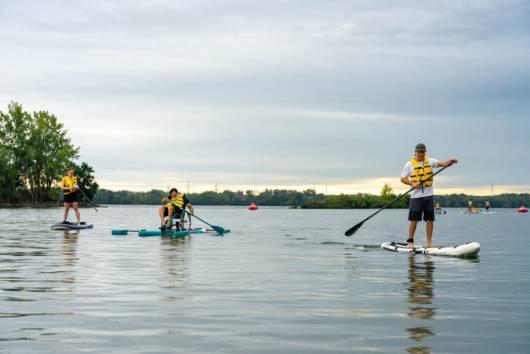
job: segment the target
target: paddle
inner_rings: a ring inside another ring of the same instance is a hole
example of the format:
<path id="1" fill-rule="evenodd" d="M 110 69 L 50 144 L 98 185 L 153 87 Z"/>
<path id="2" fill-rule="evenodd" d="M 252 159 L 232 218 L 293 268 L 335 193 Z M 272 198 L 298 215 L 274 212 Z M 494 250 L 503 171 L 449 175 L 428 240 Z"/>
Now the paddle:
<path id="1" fill-rule="evenodd" d="M 183 211 L 187 213 L 187 214 L 195 218 L 209 226 L 221 235 L 222 235 L 227 231 L 222 227 L 213 225 L 195 215 L 186 210 Z"/>
<path id="2" fill-rule="evenodd" d="M 95 205 L 94 204 L 86 195 L 82 190 L 82 189 L 78 187 L 77 189 L 81 192 L 84 197 L 92 206 L 95 210 L 97 213 L 98 211 Z"/>
<path id="3" fill-rule="evenodd" d="M 416 188 L 414 187 L 413 187 L 393 200 L 384 205 L 384 206 L 374 213 L 369 216 L 359 223 L 349 229 L 345 232 L 345 236 L 352 236 L 363 224 L 365 222 L 373 217 L 382 211 L 402 198 L 411 192 Z M 420 184 L 422 184 L 431 179 L 436 175 L 444 170 L 448 167 L 452 165 L 452 162 L 451 164 L 442 168 L 435 173 L 430 177 L 427 179 L 420 182 Z"/>

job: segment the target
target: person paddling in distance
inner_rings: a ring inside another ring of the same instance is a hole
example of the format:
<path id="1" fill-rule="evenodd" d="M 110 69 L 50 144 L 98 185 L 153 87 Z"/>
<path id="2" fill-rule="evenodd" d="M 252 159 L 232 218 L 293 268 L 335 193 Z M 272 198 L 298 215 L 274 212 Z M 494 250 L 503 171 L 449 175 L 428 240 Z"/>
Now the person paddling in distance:
<path id="1" fill-rule="evenodd" d="M 167 228 L 171 228 L 172 224 L 172 218 L 174 214 L 181 215 L 184 209 L 188 208 L 190 213 L 194 215 L 194 209 L 192 205 L 184 193 L 179 193 L 177 188 L 172 188 L 170 191 L 168 196 L 162 199 L 162 203 L 166 203 L 166 205 L 159 208 L 159 214 L 161 222 L 161 230 L 165 230 Z M 166 224 L 165 219 L 166 215 L 168 219 Z"/>
<path id="2" fill-rule="evenodd" d="M 80 218 L 80 214 L 78 206 L 78 191 L 79 187 L 77 182 L 77 178 L 74 176 L 74 172 L 73 168 L 68 168 L 67 175 L 62 178 L 60 185 L 64 196 L 63 201 L 64 209 L 63 224 L 67 224 L 69 222 L 67 220 L 69 212 L 70 206 L 73 207 L 75 215 L 77 220 L 77 224 L 80 225 L 81 223 Z"/>
<path id="3" fill-rule="evenodd" d="M 458 158 L 453 158 L 446 160 L 437 160 L 426 156 L 426 146 L 422 143 L 418 143 L 415 149 L 415 156 L 405 164 L 401 176 L 401 182 L 415 188 L 412 192 L 409 207 L 409 219 L 410 223 L 409 230 L 409 237 L 407 241 L 407 247 L 414 248 L 414 236 L 418 221 L 422 220 L 426 221 L 427 247 L 432 247 L 433 224 L 435 219 L 434 211 L 433 180 L 433 168 L 437 168 L 446 167 L 458 162 Z"/>

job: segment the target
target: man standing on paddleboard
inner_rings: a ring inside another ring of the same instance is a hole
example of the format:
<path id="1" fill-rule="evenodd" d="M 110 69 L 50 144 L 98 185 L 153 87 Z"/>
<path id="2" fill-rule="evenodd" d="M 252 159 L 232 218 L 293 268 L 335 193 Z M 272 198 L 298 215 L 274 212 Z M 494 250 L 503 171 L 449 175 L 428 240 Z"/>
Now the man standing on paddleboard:
<path id="1" fill-rule="evenodd" d="M 407 243 L 407 247 L 414 247 L 414 236 L 418 221 L 422 220 L 426 221 L 427 247 L 432 247 L 432 243 L 433 223 L 435 219 L 433 189 L 433 168 L 439 168 L 449 166 L 459 161 L 455 158 L 445 160 L 437 160 L 426 156 L 426 146 L 422 143 L 418 143 L 415 149 L 415 156 L 405 164 L 401 176 L 401 182 L 415 188 L 412 192 L 409 207 L 409 219 L 410 223 L 409 230 L 409 236 Z"/>

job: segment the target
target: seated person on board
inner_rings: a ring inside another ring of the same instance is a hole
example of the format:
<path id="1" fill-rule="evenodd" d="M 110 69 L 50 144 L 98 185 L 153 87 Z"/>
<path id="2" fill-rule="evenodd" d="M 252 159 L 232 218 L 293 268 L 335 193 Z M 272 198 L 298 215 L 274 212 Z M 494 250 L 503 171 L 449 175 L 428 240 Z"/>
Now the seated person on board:
<path id="1" fill-rule="evenodd" d="M 164 206 L 160 206 L 159 210 L 159 214 L 161 222 L 161 229 L 171 228 L 172 224 L 172 218 L 174 214 L 180 216 L 187 207 L 192 215 L 194 213 L 194 209 L 192 205 L 184 193 L 179 193 L 176 187 L 170 190 L 169 196 L 163 198 L 161 202 L 167 204 Z M 167 215 L 167 224 L 165 218 Z"/>

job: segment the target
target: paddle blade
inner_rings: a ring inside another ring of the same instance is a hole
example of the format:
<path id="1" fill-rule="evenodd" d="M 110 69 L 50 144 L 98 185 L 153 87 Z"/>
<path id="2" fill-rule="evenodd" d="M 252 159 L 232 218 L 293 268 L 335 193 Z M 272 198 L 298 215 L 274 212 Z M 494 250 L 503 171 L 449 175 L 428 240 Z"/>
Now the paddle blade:
<path id="1" fill-rule="evenodd" d="M 363 225 L 364 221 L 357 224 L 351 228 L 349 229 L 345 232 L 345 236 L 351 236 Z"/>
<path id="2" fill-rule="evenodd" d="M 212 229 L 213 229 L 221 235 L 223 235 L 225 233 L 225 229 L 219 226 L 211 225 Z"/>

